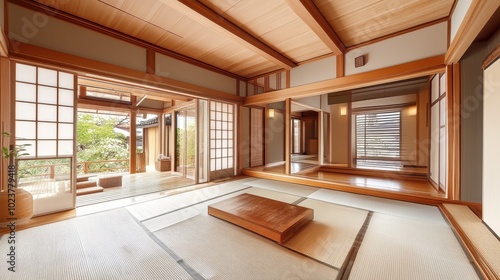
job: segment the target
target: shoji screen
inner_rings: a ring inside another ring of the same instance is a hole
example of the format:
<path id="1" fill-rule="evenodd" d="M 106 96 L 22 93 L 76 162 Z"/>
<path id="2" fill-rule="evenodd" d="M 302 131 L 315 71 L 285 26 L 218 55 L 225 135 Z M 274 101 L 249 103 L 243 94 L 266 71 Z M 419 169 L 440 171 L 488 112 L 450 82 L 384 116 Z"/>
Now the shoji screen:
<path id="1" fill-rule="evenodd" d="M 484 89 L 483 93 L 484 97 L 483 126 L 483 221 L 500 237 L 500 183 L 499 176 L 500 166 L 499 162 L 500 158 L 500 125 L 498 121 L 500 118 L 500 61 L 498 60 L 484 70 Z"/>

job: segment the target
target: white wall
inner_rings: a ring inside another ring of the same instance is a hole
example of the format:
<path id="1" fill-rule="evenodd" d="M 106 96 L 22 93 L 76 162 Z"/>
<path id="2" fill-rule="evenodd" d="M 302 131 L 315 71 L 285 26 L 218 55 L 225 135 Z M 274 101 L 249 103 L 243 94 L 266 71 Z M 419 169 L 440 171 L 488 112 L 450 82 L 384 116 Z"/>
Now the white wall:
<path id="1" fill-rule="evenodd" d="M 455 37 L 458 30 L 465 17 L 466 14 L 472 2 L 472 0 L 458 0 L 458 1 L 451 17 L 450 38 L 451 43 Z"/>
<path id="2" fill-rule="evenodd" d="M 303 98 L 293 99 L 293 101 L 295 101 L 301 104 L 318 109 L 321 109 L 321 96 L 318 95 L 318 96 L 307 97 Z"/>
<path id="3" fill-rule="evenodd" d="M 483 125 L 483 221 L 498 235 L 500 235 L 500 183 L 498 179 L 499 167 L 498 160 L 500 156 L 500 127 L 498 123 L 500 116 L 500 61 L 497 60 L 494 64 L 488 67 L 484 72 L 484 76 L 483 80 L 484 84 L 483 93 L 484 98 Z"/>
<path id="4" fill-rule="evenodd" d="M 336 56 L 332 56 L 322 59 L 301 65 L 290 70 L 290 86 L 292 87 L 333 79 L 337 77 L 336 69 Z"/>
<path id="5" fill-rule="evenodd" d="M 9 3 L 9 38 L 22 42 L 54 50 L 124 67 L 145 72 L 146 70 L 146 49 L 105 35 L 55 18 L 43 13 L 34 11 Z"/>
<path id="6" fill-rule="evenodd" d="M 204 87 L 216 90 L 223 92 L 237 95 L 237 80 L 233 78 L 217 73 L 205 69 L 167 56 L 162 54 L 156 53 L 156 75 Z"/>
<path id="7" fill-rule="evenodd" d="M 384 68 L 401 64 L 417 60 L 435 56 L 445 54 L 447 50 L 447 23 L 443 22 L 428 27 L 394 37 L 359 48 L 347 52 L 345 56 L 345 74 L 346 76 Z M 354 58 L 364 54 L 366 63 L 363 67 L 354 68 Z"/>

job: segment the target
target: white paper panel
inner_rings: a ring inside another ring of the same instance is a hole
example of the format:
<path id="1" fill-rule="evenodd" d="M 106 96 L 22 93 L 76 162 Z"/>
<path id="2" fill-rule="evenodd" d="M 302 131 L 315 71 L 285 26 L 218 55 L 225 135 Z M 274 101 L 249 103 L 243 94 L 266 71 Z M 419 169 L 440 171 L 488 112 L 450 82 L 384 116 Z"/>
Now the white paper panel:
<path id="1" fill-rule="evenodd" d="M 74 114 L 73 107 L 68 107 L 60 106 L 59 109 L 59 122 L 62 122 L 73 123 L 74 119 Z"/>
<path id="2" fill-rule="evenodd" d="M 18 82 L 16 84 L 16 100 L 19 101 L 36 102 L 36 85 Z"/>
<path id="3" fill-rule="evenodd" d="M 57 139 L 57 124 L 55 123 L 51 123 L 39 122 L 38 125 L 38 139 L 47 139 L 51 140 L 53 139 Z"/>
<path id="4" fill-rule="evenodd" d="M 447 121 L 446 106 L 446 98 L 444 98 L 439 102 L 440 112 L 440 126 L 445 126 Z"/>
<path id="5" fill-rule="evenodd" d="M 45 85 L 53 86 L 56 87 L 57 85 L 57 72 L 53 70 L 42 68 L 38 68 L 38 84 Z"/>
<path id="6" fill-rule="evenodd" d="M 59 89 L 59 100 L 58 104 L 61 105 L 70 106 L 74 106 L 74 91 L 72 90 Z"/>
<path id="7" fill-rule="evenodd" d="M 435 75 L 432 80 L 431 83 L 431 102 L 435 102 L 438 99 L 439 95 L 439 75 Z"/>
<path id="8" fill-rule="evenodd" d="M 16 145 L 23 145 L 25 144 L 30 145 L 25 147 L 25 152 L 29 154 L 29 156 L 35 156 L 36 154 L 36 143 L 35 141 L 17 140 L 16 141 Z"/>
<path id="9" fill-rule="evenodd" d="M 53 87 L 42 86 L 38 86 L 38 103 L 52 104 L 56 105 L 57 103 L 57 89 Z"/>
<path id="10" fill-rule="evenodd" d="M 36 137 L 36 122 L 22 121 L 16 121 L 16 138 L 19 139 L 35 139 Z"/>
<path id="11" fill-rule="evenodd" d="M 439 105 L 437 104 L 431 107 L 431 137 L 430 158 L 430 177 L 435 183 L 439 183 Z"/>
<path id="12" fill-rule="evenodd" d="M 17 102 L 16 103 L 16 120 L 30 120 L 35 121 L 36 119 L 36 105 L 31 103 Z"/>
<path id="13" fill-rule="evenodd" d="M 439 138 L 440 136 L 439 151 L 439 169 L 440 171 L 439 182 L 442 187 L 443 185 L 445 192 L 447 187 L 446 176 L 447 172 L 446 171 L 447 154 L 446 149 L 447 148 L 446 141 L 447 140 L 446 133 L 446 128 L 444 127 L 440 129 L 440 133 Z"/>
<path id="14" fill-rule="evenodd" d="M 39 140 L 38 142 L 37 140 L 38 148 L 38 156 L 56 156 L 57 148 L 56 141 L 54 140 Z"/>
<path id="15" fill-rule="evenodd" d="M 27 65 L 20 64 L 16 64 L 16 80 L 19 81 L 27 82 L 32 83 L 36 83 L 36 67 Z"/>
<path id="16" fill-rule="evenodd" d="M 500 236 L 500 185 L 498 180 L 500 151 L 500 127 L 499 123 L 500 115 L 500 59 L 484 70 L 484 85 L 483 89 L 484 101 L 483 124 L 483 190 L 482 194 L 483 202 L 483 220 L 496 234 Z"/>
<path id="17" fill-rule="evenodd" d="M 69 155 L 67 156 L 73 155 L 73 141 L 71 140 L 62 140 L 58 141 L 58 152 L 59 156 L 60 156 Z"/>
<path id="18" fill-rule="evenodd" d="M 59 123 L 59 127 L 58 129 L 59 133 L 58 135 L 58 139 L 73 139 L 73 124 L 71 124 Z"/>
<path id="19" fill-rule="evenodd" d="M 57 120 L 57 106 L 49 105 L 43 105 L 39 104 L 38 107 L 38 119 L 39 121 L 43 121 L 56 122 Z"/>
<path id="20" fill-rule="evenodd" d="M 72 74 L 61 72 L 59 72 L 59 86 L 60 88 L 64 88 L 72 90 L 74 89 L 74 75 Z"/>
<path id="21" fill-rule="evenodd" d="M 440 78 L 440 95 L 442 95 L 446 93 L 446 73 L 444 73 Z"/>

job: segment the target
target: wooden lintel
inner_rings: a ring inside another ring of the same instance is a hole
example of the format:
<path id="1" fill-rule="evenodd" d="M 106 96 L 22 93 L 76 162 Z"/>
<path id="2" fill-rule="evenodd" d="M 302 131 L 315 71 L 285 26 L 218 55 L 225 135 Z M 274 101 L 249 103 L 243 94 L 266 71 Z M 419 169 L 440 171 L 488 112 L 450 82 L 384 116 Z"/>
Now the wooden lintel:
<path id="1" fill-rule="evenodd" d="M 60 69 L 66 71 L 72 71 L 86 77 L 103 79 L 115 83 L 156 90 L 161 91 L 164 95 L 171 94 L 173 99 L 196 98 L 207 98 L 229 102 L 242 105 L 243 101 L 243 97 L 233 94 L 226 93 L 208 88 L 147 73 L 77 56 L 11 40 L 10 43 L 15 44 L 16 48 L 11 48 L 10 56 L 13 60 L 35 62 L 48 67 Z"/>
<path id="2" fill-rule="evenodd" d="M 166 4 L 189 16 L 208 27 L 239 43 L 285 69 L 290 69 L 298 65 L 295 62 L 285 56 L 245 31 L 235 24 L 223 17 L 200 2 L 195 0 L 161 0 Z"/>
<path id="3" fill-rule="evenodd" d="M 286 2 L 292 9 L 311 29 L 328 47 L 335 55 L 339 55 L 346 52 L 346 48 L 345 46 L 332 27 L 329 23 L 323 16 L 317 7 L 312 0 L 286 0 Z"/>
<path id="4" fill-rule="evenodd" d="M 444 72 L 445 68 L 444 59 L 444 55 L 432 57 L 402 64 L 381 69 L 334 79 L 295 87 L 256 95 L 245 98 L 245 105 L 256 105 L 282 101 L 288 98 L 300 98 L 314 96 L 322 94 L 336 92 L 398 81 L 429 75 L 440 72 Z"/>

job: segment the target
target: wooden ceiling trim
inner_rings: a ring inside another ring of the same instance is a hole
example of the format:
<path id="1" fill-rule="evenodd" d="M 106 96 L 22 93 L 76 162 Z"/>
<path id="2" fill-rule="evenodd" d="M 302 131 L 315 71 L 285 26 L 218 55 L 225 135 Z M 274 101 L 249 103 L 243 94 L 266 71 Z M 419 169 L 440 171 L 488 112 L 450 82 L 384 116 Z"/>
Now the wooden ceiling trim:
<path id="1" fill-rule="evenodd" d="M 293 61 L 269 46 L 251 35 L 233 23 L 217 14 L 217 13 L 201 3 L 195 0 L 161 0 L 166 4 L 195 19 L 199 22 L 219 32 L 233 40 L 248 48 L 285 69 L 290 69 L 294 67 L 298 65 Z"/>
<path id="2" fill-rule="evenodd" d="M 73 71 L 83 76 L 94 78 L 99 78 L 106 77 L 107 81 L 138 86 L 149 89 L 155 89 L 160 91 L 178 96 L 178 99 L 183 97 L 200 98 L 207 98 L 241 104 L 243 103 L 243 98 L 239 96 L 171 79 L 106 63 L 56 51 L 11 40 L 10 43 L 16 46 L 11 48 L 11 59 L 32 63 L 35 62 L 49 67 L 61 69 L 67 71 Z"/>
<path id="3" fill-rule="evenodd" d="M 54 8 L 45 5 L 34 1 L 24 0 L 8 0 L 9 2 L 41 13 L 68 22 L 81 26 L 124 41 L 165 55 L 202 68 L 211 71 L 233 78 L 241 80 L 245 80 L 246 78 L 231 72 L 181 54 L 164 48 L 126 34 L 98 24 L 93 22 Z"/>
<path id="4" fill-rule="evenodd" d="M 335 55 L 338 55 L 346 52 L 345 46 L 326 19 L 323 16 L 312 0 L 285 0 L 286 2 L 292 9 L 313 31 L 328 47 Z"/>
<path id="5" fill-rule="evenodd" d="M 500 6 L 500 1 L 481 1 L 477 0 L 472 2 L 471 5 L 465 16 L 465 17 L 447 51 L 445 57 L 445 62 L 448 64 L 453 64 L 458 62 L 470 46 L 486 24 Z"/>
<path id="6" fill-rule="evenodd" d="M 444 55 L 433 57 L 372 71 L 315 83 L 256 95 L 245 98 L 245 105 L 252 105 L 263 104 L 282 101 L 288 98 L 300 98 L 353 89 L 404 80 L 433 74 L 445 71 Z"/>

